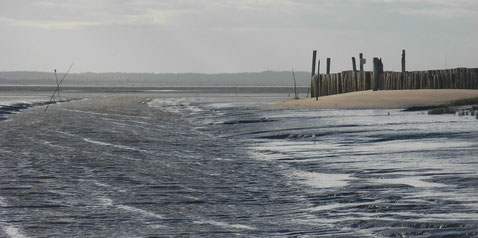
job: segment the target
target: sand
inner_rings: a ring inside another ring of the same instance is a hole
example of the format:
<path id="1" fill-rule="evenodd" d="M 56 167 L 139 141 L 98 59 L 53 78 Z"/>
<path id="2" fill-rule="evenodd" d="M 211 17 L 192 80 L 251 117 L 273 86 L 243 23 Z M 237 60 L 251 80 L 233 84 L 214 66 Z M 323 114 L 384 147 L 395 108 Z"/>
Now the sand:
<path id="1" fill-rule="evenodd" d="M 450 89 L 444 89 L 442 90 L 399 90 L 377 91 L 365 91 L 320 97 L 317 102 L 315 98 L 293 100 L 271 105 L 267 105 L 266 108 L 301 109 L 403 109 L 415 106 L 426 106 L 443 105 L 455 100 L 469 98 L 478 98 L 478 90 Z"/>

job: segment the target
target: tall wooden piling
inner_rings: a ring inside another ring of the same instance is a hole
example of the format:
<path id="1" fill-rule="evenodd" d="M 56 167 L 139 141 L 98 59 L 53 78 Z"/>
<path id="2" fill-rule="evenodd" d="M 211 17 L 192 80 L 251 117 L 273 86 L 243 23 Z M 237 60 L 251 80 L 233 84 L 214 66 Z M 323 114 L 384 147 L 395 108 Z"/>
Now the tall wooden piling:
<path id="1" fill-rule="evenodd" d="M 317 53 L 317 50 L 313 50 L 312 61 L 312 65 L 311 76 L 312 78 L 315 74 L 316 60 Z"/>
<path id="2" fill-rule="evenodd" d="M 358 91 L 358 81 L 357 76 L 356 61 L 355 57 L 352 57 L 352 64 L 353 72 L 352 76 L 353 88 L 354 91 Z"/>
<path id="3" fill-rule="evenodd" d="M 326 74 L 330 74 L 330 70 L 331 58 L 327 58 L 326 73 Z"/>
<path id="4" fill-rule="evenodd" d="M 316 89 L 315 93 L 316 101 L 317 101 L 319 96 L 321 95 L 320 93 L 320 89 L 322 86 L 321 78 L 320 73 L 320 60 L 319 58 L 317 65 L 317 78 L 315 84 L 316 82 Z"/>
<path id="5" fill-rule="evenodd" d="M 365 60 L 363 57 L 363 53 L 359 53 L 359 58 L 360 72 L 364 72 L 364 68 Z"/>
<path id="6" fill-rule="evenodd" d="M 405 57 L 406 59 L 405 53 L 405 49 L 403 49 L 402 52 L 401 65 L 402 73 L 405 73 L 406 71 L 406 67 L 405 65 L 406 61 Z"/>
<path id="7" fill-rule="evenodd" d="M 311 98 L 313 98 L 315 96 L 314 91 L 316 91 L 311 89 L 314 89 L 314 85 L 312 85 L 313 83 L 313 78 L 315 73 L 316 59 L 317 54 L 317 50 L 313 50 L 312 61 L 311 79 L 311 88 L 310 86 L 311 90 L 310 89 L 311 93 Z"/>
<path id="8" fill-rule="evenodd" d="M 403 48 L 401 58 L 401 72 L 383 72 L 383 63 L 381 58 L 373 58 L 373 72 L 365 72 L 364 69 L 365 60 L 362 53 L 359 54 L 360 63 L 359 61 L 360 71 L 357 70 L 357 65 L 356 58 L 352 56 L 352 70 L 335 73 L 330 73 L 331 58 L 327 58 L 326 65 L 326 74 L 320 74 L 320 61 L 317 56 L 317 53 L 314 49 L 313 58 L 311 90 L 311 97 L 316 97 L 316 101 L 321 96 L 368 90 L 393 90 L 416 89 L 478 89 L 478 68 L 469 69 L 465 68 L 461 68 L 442 70 L 410 71 L 406 72 L 406 53 Z M 317 73 L 314 66 L 317 60 Z"/>
<path id="9" fill-rule="evenodd" d="M 382 60 L 376 57 L 374 58 L 373 59 L 373 66 L 374 64 L 373 71 L 373 90 L 376 91 L 380 89 L 383 89 L 382 74 L 383 76 L 383 65 Z"/>

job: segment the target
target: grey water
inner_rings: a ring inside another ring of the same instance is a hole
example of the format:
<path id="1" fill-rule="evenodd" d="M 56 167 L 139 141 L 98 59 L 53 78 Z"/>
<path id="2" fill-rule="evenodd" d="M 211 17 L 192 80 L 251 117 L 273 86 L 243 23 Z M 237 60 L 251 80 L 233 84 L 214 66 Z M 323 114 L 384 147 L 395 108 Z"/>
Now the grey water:
<path id="1" fill-rule="evenodd" d="M 478 120 L 472 116 L 432 115 L 421 112 L 403 112 L 399 110 L 296 110 L 262 109 L 255 106 L 286 100 L 283 94 L 268 93 L 266 89 L 249 94 L 242 92 L 225 95 L 217 89 L 194 92 L 170 89 L 165 90 L 89 95 L 80 100 L 51 105 L 47 114 L 43 106 L 37 106 L 10 114 L 0 124 L 0 237 L 235 237 L 287 237 L 294 236 L 329 237 L 473 237 L 478 235 Z"/>

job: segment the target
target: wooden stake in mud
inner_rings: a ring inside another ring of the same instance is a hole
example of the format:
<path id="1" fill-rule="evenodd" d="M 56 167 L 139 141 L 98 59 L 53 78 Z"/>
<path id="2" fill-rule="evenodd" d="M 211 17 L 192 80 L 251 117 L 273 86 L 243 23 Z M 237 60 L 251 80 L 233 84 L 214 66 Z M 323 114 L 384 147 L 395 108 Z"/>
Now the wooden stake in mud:
<path id="1" fill-rule="evenodd" d="M 356 70 L 356 61 L 355 57 L 352 57 L 352 61 L 353 71 L 355 74 Z"/>
<path id="2" fill-rule="evenodd" d="M 327 75 L 330 74 L 330 70 L 331 58 L 327 58 L 326 73 Z"/>

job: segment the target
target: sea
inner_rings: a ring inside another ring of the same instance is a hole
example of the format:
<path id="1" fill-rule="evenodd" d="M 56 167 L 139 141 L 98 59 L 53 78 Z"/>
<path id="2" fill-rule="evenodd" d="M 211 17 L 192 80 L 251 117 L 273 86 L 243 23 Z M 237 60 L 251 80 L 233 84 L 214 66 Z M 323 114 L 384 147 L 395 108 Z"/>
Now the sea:
<path id="1" fill-rule="evenodd" d="M 364 110 L 327 110 L 271 109 L 265 105 L 293 99 L 290 88 L 143 88 L 71 87 L 62 90 L 59 99 L 53 97 L 54 104 L 46 104 L 51 95 L 50 91 L 24 87 L 20 89 L 3 87 L 0 97 L 0 237 L 16 238 L 31 237 L 478 237 L 478 121 L 476 117 L 450 114 L 430 115 L 423 111 L 407 112 L 396 109 Z"/>

